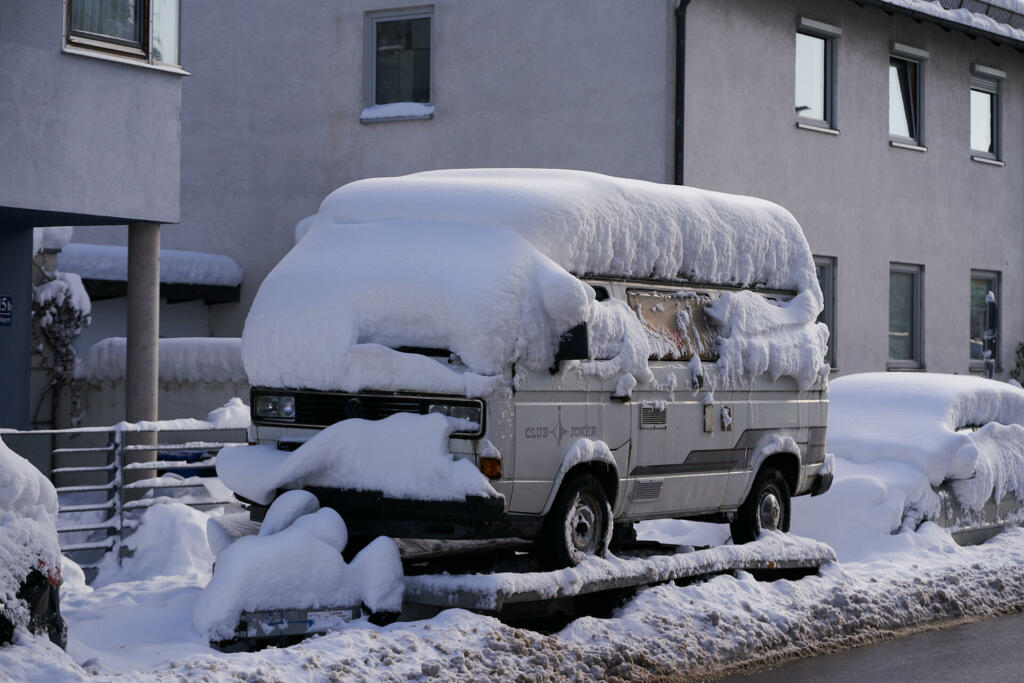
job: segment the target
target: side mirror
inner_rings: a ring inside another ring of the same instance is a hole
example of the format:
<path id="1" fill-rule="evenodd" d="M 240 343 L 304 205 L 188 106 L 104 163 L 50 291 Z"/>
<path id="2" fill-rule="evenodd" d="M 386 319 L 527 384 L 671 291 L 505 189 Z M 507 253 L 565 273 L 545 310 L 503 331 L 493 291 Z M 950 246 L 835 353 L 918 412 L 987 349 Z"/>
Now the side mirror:
<path id="1" fill-rule="evenodd" d="M 561 362 L 568 360 L 585 360 L 589 358 L 589 334 L 586 322 L 582 322 L 560 335 L 558 348 L 555 357 L 553 366 L 550 370 L 552 375 L 557 373 Z"/>

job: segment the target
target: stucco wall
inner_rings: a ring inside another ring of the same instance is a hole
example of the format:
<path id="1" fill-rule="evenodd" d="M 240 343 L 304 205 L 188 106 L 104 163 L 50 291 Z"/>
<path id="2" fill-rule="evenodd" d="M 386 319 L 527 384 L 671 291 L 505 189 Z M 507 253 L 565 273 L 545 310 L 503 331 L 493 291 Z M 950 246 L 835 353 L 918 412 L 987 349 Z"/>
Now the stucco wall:
<path id="1" fill-rule="evenodd" d="M 669 180 L 672 166 L 672 43 L 671 0 L 623 3 L 618 0 L 588 0 L 509 2 L 501 0 L 438 0 L 435 4 L 433 97 L 437 112 L 433 120 L 363 124 L 364 11 L 404 6 L 375 0 L 308 0 L 298 12 L 292 2 L 264 2 L 256 13 L 245 0 L 183 1 L 183 56 L 197 67 L 184 85 L 182 224 L 163 232 L 163 246 L 228 254 L 246 270 L 240 304 L 214 306 L 214 332 L 219 335 L 239 335 L 249 304 L 263 278 L 292 245 L 294 224 L 315 211 L 327 192 L 361 177 L 401 174 L 435 168 L 491 166 L 571 167 L 660 181 Z M 231 26 L 232 40 L 223 40 L 224 26 Z"/>
<path id="2" fill-rule="evenodd" d="M 837 305 L 838 367 L 844 372 L 886 369 L 890 260 L 924 265 L 924 361 L 928 371 L 966 373 L 969 368 L 969 280 L 971 268 L 1001 271 L 1003 292 L 1002 361 L 1012 367 L 1014 346 L 1024 339 L 1024 322 L 1018 302 L 1024 258 L 1024 139 L 1024 58 L 1017 51 L 844 1 L 693 0 L 687 14 L 684 180 L 687 184 L 771 198 L 789 208 L 800 221 L 815 254 L 838 257 Z M 837 137 L 797 129 L 794 124 L 794 35 L 799 15 L 841 26 L 843 33 L 837 44 Z M 930 51 L 923 69 L 925 154 L 888 146 L 888 64 L 891 40 Z M 1003 92 L 1003 169 L 972 162 L 969 147 L 969 80 L 972 61 L 1007 71 Z"/>
<path id="3" fill-rule="evenodd" d="M 168 223 L 178 220 L 179 196 L 181 76 L 62 52 L 62 1 L 6 0 L 0 4 L 0 180 L 0 206 Z"/>

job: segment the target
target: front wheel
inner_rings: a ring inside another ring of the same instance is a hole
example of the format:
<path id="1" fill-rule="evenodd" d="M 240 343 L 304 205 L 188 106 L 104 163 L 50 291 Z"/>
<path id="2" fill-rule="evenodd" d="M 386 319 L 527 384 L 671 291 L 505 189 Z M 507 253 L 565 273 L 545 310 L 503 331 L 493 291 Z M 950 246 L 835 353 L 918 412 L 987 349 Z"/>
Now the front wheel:
<path id="1" fill-rule="evenodd" d="M 784 532 L 789 531 L 791 510 L 789 487 L 781 473 L 773 467 L 763 467 L 757 475 L 747 498 L 739 509 L 735 518 L 730 525 L 734 544 L 743 544 L 754 540 L 765 530 L 776 530 Z"/>
<path id="2" fill-rule="evenodd" d="M 570 479 L 562 486 L 544 522 L 537 544 L 537 558 L 546 569 L 555 569 L 577 565 L 589 556 L 602 556 L 606 553 L 610 538 L 611 510 L 606 493 L 598 480 L 590 474 L 581 474 Z"/>

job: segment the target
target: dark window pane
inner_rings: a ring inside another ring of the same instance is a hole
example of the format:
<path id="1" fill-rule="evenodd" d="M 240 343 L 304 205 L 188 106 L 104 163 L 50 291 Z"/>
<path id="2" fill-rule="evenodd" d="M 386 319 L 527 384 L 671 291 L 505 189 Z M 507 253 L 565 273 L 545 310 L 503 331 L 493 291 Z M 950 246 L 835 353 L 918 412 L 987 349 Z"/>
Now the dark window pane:
<path id="1" fill-rule="evenodd" d="M 135 0 L 73 0 L 71 7 L 71 31 L 77 33 L 81 33 L 110 38 L 122 43 L 140 44 L 142 40 L 142 2 Z"/>
<path id="2" fill-rule="evenodd" d="M 395 102 L 430 102 L 430 17 L 423 18 L 388 21 L 381 21 L 376 24 L 376 59 L 375 104 L 385 104 Z"/>
<path id="3" fill-rule="evenodd" d="M 893 360 L 914 360 L 914 352 L 916 344 L 916 330 L 914 330 L 915 312 L 915 274 L 906 272 L 890 272 L 889 320 L 889 358 Z"/>
<path id="4" fill-rule="evenodd" d="M 918 64 L 900 59 L 891 59 L 889 71 L 889 135 L 914 139 L 918 139 L 918 114 L 917 110 L 918 96 Z"/>
<path id="5" fill-rule="evenodd" d="M 823 256 L 822 261 L 815 264 L 816 276 L 823 295 L 823 309 L 817 318 L 817 322 L 826 324 L 829 328 L 829 337 L 826 354 L 826 359 L 830 366 L 836 367 L 834 346 L 835 342 L 835 290 L 834 286 L 835 276 L 835 261 L 831 259 L 825 261 Z"/>
<path id="6" fill-rule="evenodd" d="M 826 120 L 826 40 L 818 37 L 797 33 L 796 38 L 795 93 L 795 106 L 796 114 L 813 119 Z"/>
<path id="7" fill-rule="evenodd" d="M 994 154 L 993 116 L 994 104 L 994 94 L 971 89 L 971 149 Z"/>
<path id="8" fill-rule="evenodd" d="M 985 326 L 986 301 L 987 295 L 991 290 L 996 296 L 998 302 L 998 286 L 994 277 L 973 275 L 971 279 L 970 302 L 970 359 L 975 360 L 983 360 L 983 345 Z"/>

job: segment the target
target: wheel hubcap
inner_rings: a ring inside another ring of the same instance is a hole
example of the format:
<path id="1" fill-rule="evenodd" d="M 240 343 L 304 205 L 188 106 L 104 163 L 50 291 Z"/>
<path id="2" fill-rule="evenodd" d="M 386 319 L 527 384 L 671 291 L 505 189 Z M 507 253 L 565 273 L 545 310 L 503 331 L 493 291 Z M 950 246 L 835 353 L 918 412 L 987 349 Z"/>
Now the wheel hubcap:
<path id="1" fill-rule="evenodd" d="M 773 493 L 767 493 L 762 499 L 759 507 L 758 516 L 761 529 L 766 530 L 777 530 L 780 526 L 782 511 L 781 504 L 777 496 Z"/>
<path id="2" fill-rule="evenodd" d="M 595 554 L 599 543 L 599 514 L 596 500 L 586 495 L 579 495 L 570 513 L 568 520 L 573 547 L 581 554 Z"/>

